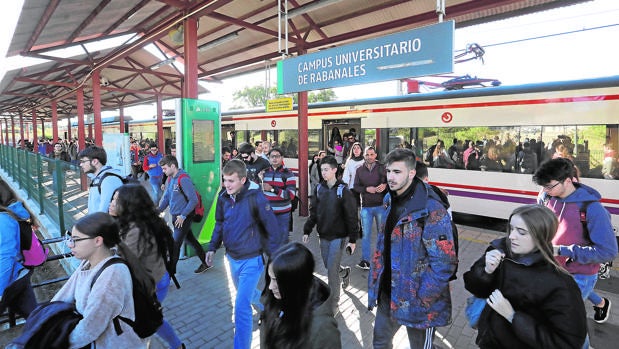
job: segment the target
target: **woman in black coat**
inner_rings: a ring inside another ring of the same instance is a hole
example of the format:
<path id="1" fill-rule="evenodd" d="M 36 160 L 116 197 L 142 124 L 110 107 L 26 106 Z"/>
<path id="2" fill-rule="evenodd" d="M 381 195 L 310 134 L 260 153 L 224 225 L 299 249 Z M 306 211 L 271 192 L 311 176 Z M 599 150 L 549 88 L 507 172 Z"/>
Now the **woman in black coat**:
<path id="1" fill-rule="evenodd" d="M 480 348 L 571 348 L 578 349 L 582 348 L 587 333 L 586 324 L 586 313 L 578 286 L 571 276 L 557 264 L 553 256 L 551 240 L 556 232 L 558 224 L 555 215 L 548 208 L 538 205 L 525 205 L 514 210 L 509 220 L 509 237 L 492 241 L 485 254 L 464 275 L 465 288 L 478 298 L 487 298 L 487 303 L 480 317 L 476 342 Z"/>

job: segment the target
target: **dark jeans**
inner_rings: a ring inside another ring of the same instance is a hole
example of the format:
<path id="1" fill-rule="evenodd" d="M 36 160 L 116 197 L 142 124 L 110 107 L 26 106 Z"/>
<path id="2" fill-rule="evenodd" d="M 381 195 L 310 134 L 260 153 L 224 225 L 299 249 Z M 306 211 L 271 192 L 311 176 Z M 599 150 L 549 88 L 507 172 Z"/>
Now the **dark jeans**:
<path id="1" fill-rule="evenodd" d="M 179 259 L 180 251 L 181 246 L 184 240 L 191 245 L 200 259 L 201 263 L 205 263 L 206 258 L 204 250 L 191 231 L 191 226 L 193 217 L 193 213 L 192 215 L 187 216 L 181 228 L 174 227 L 173 235 L 174 241 L 174 253 L 172 257 L 172 263 L 173 271 L 176 272 L 176 265 Z M 176 222 L 177 215 L 172 215 L 172 222 Z"/>

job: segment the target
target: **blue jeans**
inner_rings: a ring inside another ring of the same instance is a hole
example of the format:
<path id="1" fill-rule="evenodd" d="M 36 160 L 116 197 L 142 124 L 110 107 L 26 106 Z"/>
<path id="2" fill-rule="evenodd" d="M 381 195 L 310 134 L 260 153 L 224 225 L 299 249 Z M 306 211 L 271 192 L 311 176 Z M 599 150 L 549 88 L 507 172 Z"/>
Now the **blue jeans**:
<path id="1" fill-rule="evenodd" d="M 383 206 L 378 206 L 374 207 L 362 207 L 360 215 L 361 215 L 361 221 L 363 233 L 362 242 L 362 260 L 366 261 L 370 260 L 371 251 L 372 229 L 372 224 L 375 219 L 376 223 L 376 230 L 378 231 L 382 225 L 384 220 L 384 216 L 385 210 Z"/>
<path id="2" fill-rule="evenodd" d="M 262 255 L 247 259 L 241 260 L 236 260 L 226 254 L 230 268 L 231 276 L 237 292 L 234 309 L 235 328 L 234 343 L 234 349 L 250 349 L 252 340 L 252 330 L 253 324 L 251 304 L 261 275 L 264 269 L 264 265 Z"/>
<path id="3" fill-rule="evenodd" d="M 175 332 L 172 326 L 171 326 L 164 317 L 163 323 L 157 331 L 157 335 L 163 339 L 167 342 L 170 348 L 177 348 L 181 346 L 182 342 Z M 167 295 L 170 283 L 170 275 L 166 272 L 162 278 L 156 285 L 156 291 L 157 299 L 162 304 Z"/>
<path id="4" fill-rule="evenodd" d="M 151 197 L 156 206 L 159 202 L 161 198 L 162 194 L 161 186 L 162 176 L 151 176 L 149 179 L 149 183 L 151 186 Z"/>
<path id="5" fill-rule="evenodd" d="M 373 349 L 380 349 L 384 348 L 389 349 L 393 348 L 393 337 L 401 325 L 394 319 L 390 316 L 390 301 L 389 296 L 382 292 L 380 293 L 375 321 L 373 341 Z M 426 329 L 418 329 L 410 327 L 406 327 L 410 346 L 410 348 L 429 349 L 433 348 L 433 341 L 435 334 L 435 328 L 431 327 Z"/>
<path id="6" fill-rule="evenodd" d="M 275 214 L 278 224 L 281 230 L 280 242 L 279 246 L 281 246 L 289 242 L 288 239 L 289 226 L 289 222 L 291 218 L 290 212 L 286 212 L 286 213 L 279 214 Z"/>
<path id="7" fill-rule="evenodd" d="M 327 268 L 328 282 L 331 292 L 332 310 L 336 313 L 339 304 L 341 283 L 340 274 L 340 265 L 342 254 L 346 241 L 345 239 L 340 238 L 329 241 L 324 239 L 320 239 L 320 244 L 321 254 L 325 268 Z"/>
<path id="8" fill-rule="evenodd" d="M 597 273 L 592 275 L 576 274 L 572 274 L 573 277 L 581 291 L 583 301 L 590 298 L 593 294 L 593 299 L 597 296 L 599 300 L 596 305 L 601 302 L 601 298 L 593 291 L 598 277 Z M 588 333 L 583 346 L 583 349 L 589 348 L 589 342 L 590 344 Z"/>

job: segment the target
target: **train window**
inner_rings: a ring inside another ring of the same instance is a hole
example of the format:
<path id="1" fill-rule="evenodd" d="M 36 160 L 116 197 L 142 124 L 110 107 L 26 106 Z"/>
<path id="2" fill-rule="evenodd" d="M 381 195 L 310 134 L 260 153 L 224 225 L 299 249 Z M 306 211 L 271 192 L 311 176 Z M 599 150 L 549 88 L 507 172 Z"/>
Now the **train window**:
<path id="1" fill-rule="evenodd" d="M 320 130 L 316 129 L 312 129 L 308 130 L 308 147 L 309 153 L 307 158 L 312 159 L 313 154 L 317 154 L 320 149 Z"/>
<path id="2" fill-rule="evenodd" d="M 278 131 L 278 146 L 284 153 L 284 157 L 291 158 L 298 158 L 298 130 L 294 129 L 288 130 L 282 130 Z"/>

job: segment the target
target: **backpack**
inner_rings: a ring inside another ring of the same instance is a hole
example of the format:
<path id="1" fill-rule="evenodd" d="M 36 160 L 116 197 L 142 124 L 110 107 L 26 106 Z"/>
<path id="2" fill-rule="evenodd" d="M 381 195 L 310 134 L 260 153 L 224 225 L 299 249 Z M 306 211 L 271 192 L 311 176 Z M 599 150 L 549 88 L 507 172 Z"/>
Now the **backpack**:
<path id="1" fill-rule="evenodd" d="M 6 348 L 47 349 L 63 349 L 69 347 L 69 336 L 83 316 L 76 311 L 74 303 L 57 301 L 42 304 L 35 308 L 29 316 L 25 324 L 21 335 L 10 343 Z"/>
<path id="2" fill-rule="evenodd" d="M 457 226 L 451 217 L 450 221 L 451 225 L 455 251 L 458 258 L 459 252 L 459 241 L 458 230 Z M 440 199 L 446 209 L 450 208 L 450 204 L 446 195 L 436 186 L 430 185 L 431 189 L 435 192 Z M 455 269 L 452 275 L 449 279 L 450 281 L 457 279 L 456 272 L 457 274 L 458 266 L 457 264 Z"/>
<path id="3" fill-rule="evenodd" d="M 101 194 L 101 184 L 105 178 L 109 176 L 113 176 L 121 179 L 123 185 L 126 184 L 139 184 L 139 181 L 131 175 L 124 177 L 120 175 L 113 172 L 105 171 L 107 172 L 104 172 L 99 180 L 95 183 L 94 179 L 89 186 L 92 187 L 96 186 L 98 190 L 99 194 Z"/>
<path id="4" fill-rule="evenodd" d="M 195 192 L 197 196 L 198 202 L 198 203 L 194 209 L 193 221 L 197 223 L 197 222 L 201 222 L 204 216 L 205 209 L 203 205 L 201 194 L 196 190 Z M 185 177 L 189 177 L 189 175 L 185 173 L 182 173 L 178 178 L 178 186 L 180 190 L 181 193 L 187 202 L 189 202 L 188 198 L 181 186 L 181 179 Z"/>
<path id="5" fill-rule="evenodd" d="M 109 259 L 98 271 L 93 278 L 90 287 L 92 288 L 100 275 L 108 266 L 119 263 L 123 263 L 129 268 L 132 280 L 135 321 L 118 315 L 113 320 L 115 329 L 118 335 L 122 334 L 122 330 L 120 326 L 119 320 L 129 324 L 140 338 L 146 338 L 154 334 L 163 323 L 163 318 L 162 307 L 156 296 L 156 285 L 154 280 L 141 265 L 137 257 L 123 243 L 119 243 L 118 248 L 123 257 Z"/>
<path id="6" fill-rule="evenodd" d="M 23 259 L 22 265 L 27 268 L 31 268 L 42 265 L 46 261 L 49 249 L 44 247 L 43 244 L 36 234 L 36 230 L 32 224 L 31 219 L 21 219 L 6 207 L 0 205 L 0 212 L 5 212 L 14 219 L 18 223 L 20 231 L 20 248 Z"/>
<path id="7" fill-rule="evenodd" d="M 346 185 L 341 183 L 338 185 L 337 192 L 337 197 L 338 199 L 342 199 L 343 191 L 346 186 Z M 316 187 L 316 196 L 317 194 L 321 187 L 321 186 L 320 182 Z"/>

